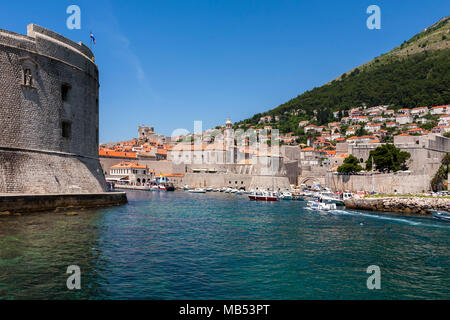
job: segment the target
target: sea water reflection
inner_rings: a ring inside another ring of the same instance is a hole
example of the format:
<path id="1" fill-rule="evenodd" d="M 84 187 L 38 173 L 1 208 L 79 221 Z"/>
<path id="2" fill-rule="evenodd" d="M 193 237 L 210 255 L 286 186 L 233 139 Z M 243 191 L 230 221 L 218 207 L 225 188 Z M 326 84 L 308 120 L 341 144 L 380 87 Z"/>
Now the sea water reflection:
<path id="1" fill-rule="evenodd" d="M 449 257 L 450 224 L 427 218 L 418 218 L 340 210 L 326 215 L 307 210 L 300 201 L 283 201 L 276 203 L 249 202 L 245 196 L 227 195 L 218 193 L 192 194 L 181 192 L 129 192 L 129 204 L 125 206 L 65 213 L 41 213 L 32 215 L 0 217 L 0 299 L 245 299 L 381 299 L 450 298 Z M 71 291 L 66 288 L 66 270 L 69 265 L 79 265 L 82 273 L 82 289 Z M 382 273 L 382 290 L 368 290 L 366 267 L 374 264 L 379 265 Z"/>

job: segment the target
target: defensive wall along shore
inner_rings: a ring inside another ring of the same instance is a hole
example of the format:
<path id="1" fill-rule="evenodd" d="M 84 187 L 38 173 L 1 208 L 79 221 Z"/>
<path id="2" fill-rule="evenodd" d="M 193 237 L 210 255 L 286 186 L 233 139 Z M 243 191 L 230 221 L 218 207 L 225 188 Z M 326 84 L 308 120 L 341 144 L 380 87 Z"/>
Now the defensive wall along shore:
<path id="1" fill-rule="evenodd" d="M 367 197 L 350 199 L 345 201 L 345 205 L 347 209 L 352 209 L 372 211 L 401 213 L 410 214 L 417 214 L 426 215 L 430 214 L 430 210 L 449 211 L 448 204 L 450 204 L 450 198 L 434 198 L 416 197 L 412 196 L 410 197 L 404 196 L 406 197 L 386 197 L 378 198 L 380 197 L 373 198 Z"/>
<path id="2" fill-rule="evenodd" d="M 27 211 L 49 202 L 49 195 L 61 195 L 55 202 L 58 206 L 69 205 L 94 203 L 99 206 L 104 198 L 105 205 L 123 203 L 123 195 L 110 195 L 106 193 L 106 181 L 98 157 L 99 103 L 99 72 L 92 53 L 84 44 L 74 42 L 52 31 L 30 23 L 27 28 L 27 36 L 0 29 L 0 202 L 0 207 L 9 204 L 13 209 L 19 206 L 9 201 L 8 197 L 21 203 Z"/>

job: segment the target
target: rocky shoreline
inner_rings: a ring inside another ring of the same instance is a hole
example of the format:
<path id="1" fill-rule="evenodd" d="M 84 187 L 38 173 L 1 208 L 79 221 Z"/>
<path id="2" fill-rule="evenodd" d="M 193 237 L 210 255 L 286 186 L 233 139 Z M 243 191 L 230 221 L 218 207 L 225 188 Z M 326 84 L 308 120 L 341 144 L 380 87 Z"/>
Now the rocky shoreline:
<path id="1" fill-rule="evenodd" d="M 353 209 L 386 212 L 390 212 L 408 214 L 413 214 L 426 215 L 431 214 L 429 210 L 449 211 L 448 204 L 450 204 L 450 199 L 440 198 L 405 197 L 385 197 L 381 198 L 353 198 L 345 201 L 346 209 Z"/>

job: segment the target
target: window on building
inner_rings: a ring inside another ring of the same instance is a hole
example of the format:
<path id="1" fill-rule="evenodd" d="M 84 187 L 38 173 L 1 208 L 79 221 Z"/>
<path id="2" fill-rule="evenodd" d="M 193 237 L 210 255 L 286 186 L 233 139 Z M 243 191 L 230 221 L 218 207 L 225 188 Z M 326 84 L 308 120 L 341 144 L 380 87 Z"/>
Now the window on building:
<path id="1" fill-rule="evenodd" d="M 71 88 L 70 85 L 66 84 L 62 84 L 61 89 L 61 95 L 62 101 L 68 101 L 70 88 Z"/>
<path id="2" fill-rule="evenodd" d="M 63 121 L 62 124 L 62 137 L 65 138 L 70 138 L 71 136 L 71 122 L 67 121 Z"/>

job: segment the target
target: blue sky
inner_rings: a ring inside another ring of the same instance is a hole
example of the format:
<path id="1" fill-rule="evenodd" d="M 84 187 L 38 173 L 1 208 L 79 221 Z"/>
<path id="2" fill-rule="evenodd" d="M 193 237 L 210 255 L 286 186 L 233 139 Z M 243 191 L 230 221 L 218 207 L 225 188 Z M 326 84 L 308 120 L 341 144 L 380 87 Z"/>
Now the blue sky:
<path id="1" fill-rule="evenodd" d="M 446 0 L 423 0 L 370 1 L 358 0 L 336 1 L 239 0 L 129 1 L 98 0 L 94 1 L 18 1 L 2 4 L 0 12 L 0 28 L 24 34 L 28 23 L 35 23 L 51 29 L 75 41 L 82 41 L 89 46 L 89 32 L 93 31 L 97 41 L 94 50 L 101 77 L 100 100 L 100 142 L 126 140 L 136 136 L 137 126 L 142 124 L 155 126 L 156 131 L 169 135 L 178 127 L 193 131 L 193 120 L 203 120 L 203 129 L 223 124 L 227 118 L 238 121 L 273 108 L 305 91 L 324 84 L 344 72 L 390 50 L 450 13 L 450 2 Z M 81 9 L 81 30 L 67 30 L 66 25 L 66 7 L 76 3 Z M 371 3 L 381 7 L 381 30 L 369 30 L 366 26 L 366 9 Z"/>

